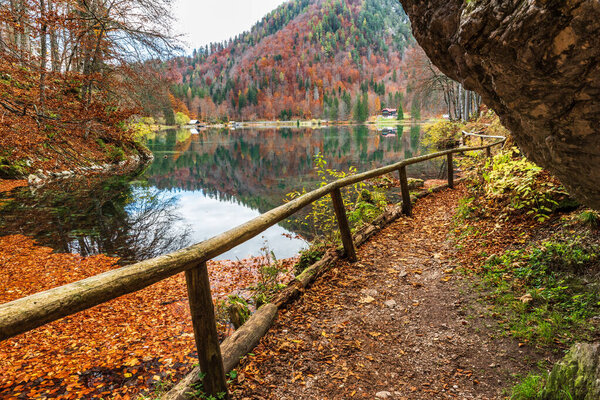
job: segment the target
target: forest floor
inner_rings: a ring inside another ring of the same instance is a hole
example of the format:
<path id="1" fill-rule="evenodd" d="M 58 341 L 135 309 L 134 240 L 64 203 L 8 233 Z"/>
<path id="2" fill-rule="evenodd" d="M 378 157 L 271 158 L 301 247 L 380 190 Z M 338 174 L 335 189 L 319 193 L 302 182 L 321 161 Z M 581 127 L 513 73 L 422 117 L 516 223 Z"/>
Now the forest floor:
<path id="1" fill-rule="evenodd" d="M 380 232 L 358 250 L 358 263 L 340 261 L 329 269 L 299 300 L 280 313 L 274 326 L 237 369 L 238 375 L 231 389 L 235 399 L 412 399 L 499 399 L 514 382 L 516 376 L 526 374 L 540 360 L 555 361 L 557 353 L 530 346 L 507 335 L 489 312 L 489 306 L 482 302 L 471 277 L 460 269 L 481 256 L 472 249 L 459 251 L 451 239 L 456 226 L 455 209 L 467 191 L 462 184 L 457 190 L 447 190 L 418 201 L 412 218 L 401 218 Z M 526 223 L 497 231 L 488 249 L 499 251 L 513 243 L 516 232 L 528 231 Z M 474 237 L 474 248 L 479 239 Z"/>
<path id="2" fill-rule="evenodd" d="M 460 201 L 469 195 L 463 183 L 455 189 L 438 192 L 416 202 L 411 218 L 399 218 L 358 249 L 358 262 L 337 261 L 299 299 L 280 312 L 277 321 L 258 346 L 240 363 L 230 388 L 235 400 L 264 399 L 498 399 L 506 397 L 506 389 L 531 371 L 553 364 L 572 339 L 551 331 L 546 347 L 526 338 L 516 338 L 506 326 L 507 316 L 493 307 L 479 285 L 482 278 L 476 272 L 491 256 L 566 229 L 570 235 L 584 235 L 576 225 L 564 225 L 568 215 L 540 224 L 524 218 L 512 218 L 504 222 L 494 217 L 464 223 L 456 217 Z M 141 394 L 159 393 L 189 372 L 196 359 L 184 277 L 180 274 L 145 289 L 44 326 L 0 343 L 0 398 L 21 399 L 37 398 L 60 399 L 96 398 L 113 399 L 139 399 Z M 118 267 L 116 259 L 100 255 L 86 258 L 73 254 L 58 254 L 22 235 L 0 236 L 0 282 L 8 282 L 0 289 L 0 304 Z M 209 269 L 213 291 L 217 300 L 256 283 L 263 261 L 255 259 L 235 262 L 210 262 Z M 8 189 L 15 184 L 0 181 L 0 188 Z M 527 328 L 534 328 L 539 321 L 530 321 Z M 598 243 L 597 231 L 591 236 Z"/>

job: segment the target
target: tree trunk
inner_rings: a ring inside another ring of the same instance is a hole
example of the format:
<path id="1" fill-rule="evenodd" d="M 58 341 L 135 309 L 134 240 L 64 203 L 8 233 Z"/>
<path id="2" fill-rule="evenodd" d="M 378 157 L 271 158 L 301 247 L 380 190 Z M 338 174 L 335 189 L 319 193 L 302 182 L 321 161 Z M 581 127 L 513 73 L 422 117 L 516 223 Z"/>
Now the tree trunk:
<path id="1" fill-rule="evenodd" d="M 45 101 L 45 90 L 46 70 L 47 48 L 47 32 L 46 11 L 46 7 L 45 0 L 40 0 L 39 4 L 40 6 L 40 18 L 41 22 L 40 37 L 40 70 L 39 93 L 39 112 L 44 113 Z"/>
<path id="2" fill-rule="evenodd" d="M 60 62 L 59 57 L 58 42 L 55 29 L 53 23 L 49 30 L 50 46 L 51 64 L 51 72 L 60 72 Z M 48 11 L 52 16 L 56 10 L 52 0 L 48 0 Z"/>

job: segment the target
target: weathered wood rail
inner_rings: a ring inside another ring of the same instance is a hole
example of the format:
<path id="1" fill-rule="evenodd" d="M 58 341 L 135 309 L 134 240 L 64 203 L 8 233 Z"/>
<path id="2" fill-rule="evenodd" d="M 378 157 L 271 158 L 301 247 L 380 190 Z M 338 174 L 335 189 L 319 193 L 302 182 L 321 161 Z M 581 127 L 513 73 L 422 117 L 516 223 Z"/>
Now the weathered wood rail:
<path id="1" fill-rule="evenodd" d="M 203 389 L 208 396 L 226 392 L 225 370 L 233 367 L 229 356 L 227 360 L 228 366 L 224 368 L 223 359 L 218 341 L 206 262 L 263 232 L 270 227 L 287 218 L 304 207 L 327 195 L 331 195 L 342 238 L 345 255 L 353 261 L 357 258 L 340 191 L 344 187 L 372 178 L 398 171 L 402 190 L 402 210 L 404 214 L 411 215 L 411 201 L 407 183 L 406 166 L 441 157 L 447 157 L 448 173 L 448 187 L 452 188 L 454 183 L 453 154 L 486 149 L 489 156 L 491 147 L 503 144 L 506 139 L 502 137 L 494 137 L 500 139 L 490 144 L 472 147 L 461 147 L 408 159 L 386 166 L 337 180 L 271 210 L 241 225 L 207 240 L 172 253 L 113 270 L 72 283 L 38 293 L 0 305 L 0 342 L 61 318 L 90 308 L 132 292 L 138 291 L 185 270 L 192 321 L 198 353 L 200 367 L 203 372 Z M 231 352 L 240 358 L 239 349 Z"/>

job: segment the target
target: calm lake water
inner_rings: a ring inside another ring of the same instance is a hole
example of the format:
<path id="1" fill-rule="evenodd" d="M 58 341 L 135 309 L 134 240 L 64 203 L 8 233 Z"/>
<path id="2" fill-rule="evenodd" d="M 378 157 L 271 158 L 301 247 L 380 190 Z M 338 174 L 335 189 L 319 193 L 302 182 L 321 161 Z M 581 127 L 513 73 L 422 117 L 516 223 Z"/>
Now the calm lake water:
<path id="1" fill-rule="evenodd" d="M 1 234 L 20 233 L 33 236 L 42 244 L 63 252 L 75 252 L 87 255 L 102 253 L 118 256 L 126 263 L 153 257 L 209 238 L 249 220 L 281 204 L 287 193 L 304 188 L 311 190 L 319 184 L 313 166 L 314 156 L 321 152 L 331 169 L 345 170 L 354 165 L 360 172 L 426 153 L 420 145 L 421 133 L 419 126 L 405 126 L 386 134 L 361 126 L 314 129 L 276 129 L 206 130 L 194 135 L 186 129 L 159 132 L 147 138 L 147 144 L 155 156 L 155 161 L 144 170 L 132 175 L 97 179 L 70 179 L 50 184 L 38 190 L 20 189 L 8 195 L 12 199 L 0 211 Z M 223 254 L 220 259 L 239 259 L 260 254 L 267 248 L 280 258 L 293 256 L 306 245 L 304 238 L 311 236 L 297 221 L 289 220 L 268 230 L 261 235 Z M 410 177 L 437 178 L 441 168 L 439 161 L 415 165 L 408 171 Z"/>

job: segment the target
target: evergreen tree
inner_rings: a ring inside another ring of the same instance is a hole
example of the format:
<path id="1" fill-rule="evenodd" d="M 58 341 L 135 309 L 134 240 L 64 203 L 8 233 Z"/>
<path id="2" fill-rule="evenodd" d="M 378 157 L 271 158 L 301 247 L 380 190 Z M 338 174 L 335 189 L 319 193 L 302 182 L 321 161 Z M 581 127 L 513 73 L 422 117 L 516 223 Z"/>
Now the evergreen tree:
<path id="1" fill-rule="evenodd" d="M 404 116 L 403 109 L 401 101 L 398 105 L 397 112 L 397 120 L 403 120 L 404 118 Z"/>
<path id="2" fill-rule="evenodd" d="M 415 97 L 412 102 L 411 111 L 411 118 L 413 121 L 417 121 L 421 119 L 420 110 L 420 104 L 418 98 Z"/>

